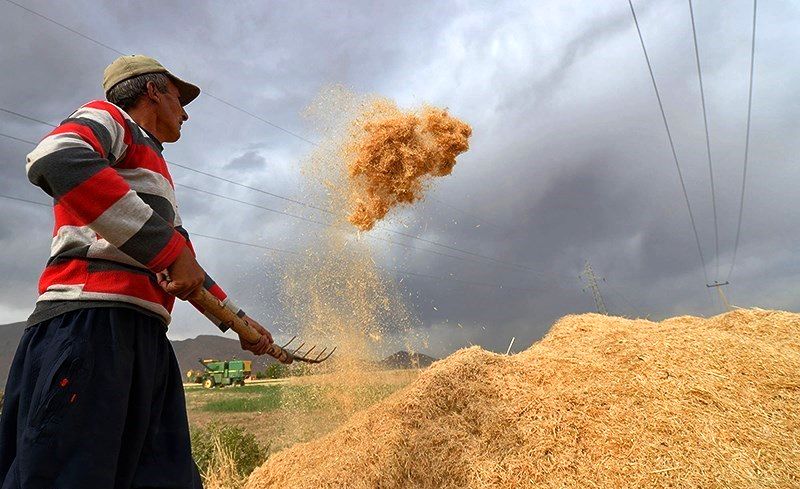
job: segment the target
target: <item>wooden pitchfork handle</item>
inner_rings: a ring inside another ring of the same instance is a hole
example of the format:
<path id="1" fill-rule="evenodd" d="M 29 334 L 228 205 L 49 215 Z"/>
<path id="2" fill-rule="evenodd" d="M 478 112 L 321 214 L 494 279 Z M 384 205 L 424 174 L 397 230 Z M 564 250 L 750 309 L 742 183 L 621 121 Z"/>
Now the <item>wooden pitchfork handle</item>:
<path id="1" fill-rule="evenodd" d="M 199 305 L 205 311 L 209 313 L 221 321 L 223 325 L 235 331 L 241 338 L 250 343 L 257 343 L 260 339 L 262 335 L 250 325 L 247 320 L 238 316 L 230 310 L 225 307 L 222 302 L 203 287 L 198 287 L 189 299 Z M 290 352 L 276 344 L 272 343 L 266 353 L 284 364 L 292 364 L 295 358 Z"/>

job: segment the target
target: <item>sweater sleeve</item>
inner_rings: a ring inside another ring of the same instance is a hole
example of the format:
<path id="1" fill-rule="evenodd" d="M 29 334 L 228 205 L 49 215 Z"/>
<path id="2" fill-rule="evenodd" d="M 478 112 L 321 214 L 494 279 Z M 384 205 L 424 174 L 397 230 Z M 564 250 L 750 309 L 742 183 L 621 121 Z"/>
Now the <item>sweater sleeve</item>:
<path id="1" fill-rule="evenodd" d="M 240 308 L 229 298 L 225 292 L 206 272 L 203 287 L 223 303 L 224 307 L 240 317 L 243 317 L 247 314 Z M 215 324 L 220 330 L 224 332 L 228 330 L 219 319 L 212 315 L 207 313 L 201 306 L 193 301 L 189 301 L 193 306 Z M 193 254 L 195 253 L 188 233 L 181 225 L 177 225 L 175 229 L 185 238 L 186 242 Z M 178 223 L 180 223 L 180 218 L 176 217 Z"/>
<path id="2" fill-rule="evenodd" d="M 97 101 L 81 107 L 44 138 L 27 157 L 26 169 L 29 180 L 54 198 L 56 206 L 60 206 L 76 219 L 78 224 L 87 226 L 120 250 L 154 272 L 160 272 L 173 263 L 185 245 L 185 238 L 139 197 L 113 167 L 114 162 L 122 158 L 131 142 L 130 128 L 120 110 L 110 103 Z"/>

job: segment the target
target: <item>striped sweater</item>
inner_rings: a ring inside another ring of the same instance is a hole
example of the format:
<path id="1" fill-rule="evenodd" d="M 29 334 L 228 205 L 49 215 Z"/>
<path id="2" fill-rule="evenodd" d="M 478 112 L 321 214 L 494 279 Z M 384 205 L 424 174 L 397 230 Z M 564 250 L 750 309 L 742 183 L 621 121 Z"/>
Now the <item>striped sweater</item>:
<path id="1" fill-rule="evenodd" d="M 55 222 L 50 257 L 39 281 L 39 298 L 28 323 L 35 324 L 67 311 L 87 307 L 130 307 L 160 318 L 168 325 L 175 298 L 161 289 L 156 280 L 156 273 L 164 270 L 175 261 L 186 245 L 194 253 L 188 234 L 181 225 L 172 179 L 163 156 L 161 144 L 120 108 L 106 101 L 93 101 L 80 108 L 45 137 L 28 156 L 26 168 L 29 180 L 53 197 Z M 204 287 L 240 316 L 245 314 L 229 300 L 223 290 L 207 275 Z M 209 316 L 216 325 L 224 330 L 219 321 Z"/>

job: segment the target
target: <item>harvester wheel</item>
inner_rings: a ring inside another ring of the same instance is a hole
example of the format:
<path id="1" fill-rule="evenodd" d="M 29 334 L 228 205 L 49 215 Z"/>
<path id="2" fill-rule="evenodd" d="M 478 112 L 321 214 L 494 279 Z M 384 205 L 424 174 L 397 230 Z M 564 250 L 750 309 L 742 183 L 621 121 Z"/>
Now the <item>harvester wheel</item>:
<path id="1" fill-rule="evenodd" d="M 213 387 L 214 387 L 215 384 L 213 379 L 212 378 L 208 378 L 203 381 L 203 387 L 209 389 Z"/>
<path id="2" fill-rule="evenodd" d="M 245 385 L 245 381 L 243 380 L 240 380 L 236 381 L 235 385 L 239 386 L 243 386 Z"/>

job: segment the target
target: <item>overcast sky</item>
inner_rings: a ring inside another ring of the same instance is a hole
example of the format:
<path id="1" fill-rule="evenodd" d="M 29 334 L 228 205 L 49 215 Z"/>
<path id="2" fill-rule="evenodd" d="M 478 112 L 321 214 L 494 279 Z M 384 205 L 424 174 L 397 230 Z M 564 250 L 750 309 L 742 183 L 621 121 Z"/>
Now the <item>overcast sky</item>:
<path id="1" fill-rule="evenodd" d="M 722 303 L 708 291 L 673 159 L 628 4 L 625 0 L 494 2 L 84 2 L 15 1 L 118 51 L 153 55 L 178 75 L 198 84 L 202 89 L 287 130 L 282 131 L 203 94 L 187 108 L 190 118 L 180 141 L 165 148 L 166 159 L 291 198 L 304 200 L 301 167 L 319 138 L 301 114 L 322 88 L 339 83 L 355 92 L 381 94 L 408 108 L 425 102 L 444 107 L 473 126 L 470 151 L 460 157 L 452 175 L 437 182 L 425 203 L 392 215 L 392 228 L 520 267 L 516 268 L 411 239 L 374 232 L 417 249 L 372 242 L 379 261 L 388 267 L 457 281 L 405 276 L 401 284 L 431 343 L 426 352 L 439 356 L 472 342 L 502 352 L 513 335 L 520 349 L 540 337 L 559 316 L 594 310 L 592 296 L 578 277 L 587 259 L 601 278 L 600 289 L 611 314 L 660 318 L 683 314 L 710 315 L 722 312 Z M 711 190 L 688 2 L 639 0 L 635 4 L 661 93 L 696 220 L 709 279 L 725 280 L 730 269 L 738 214 L 744 152 L 752 12 L 751 0 L 696 1 L 695 9 L 717 195 L 719 257 L 715 253 Z M 793 310 L 800 308 L 798 198 L 800 133 L 800 77 L 796 57 L 800 51 L 799 4 L 779 1 L 759 4 L 749 170 L 738 259 L 725 294 L 736 305 Z M 118 54 L 4 0 L 0 2 L 0 107 L 56 124 L 86 101 L 101 97 L 102 71 Z M 0 198 L 0 276 L 0 324 L 24 320 L 35 303 L 37 279 L 48 256 L 52 217 L 46 208 Z M 305 247 L 319 230 L 309 223 L 178 187 L 182 217 L 189 231 L 292 251 Z M 202 266 L 254 317 L 274 322 L 281 269 L 293 256 L 199 237 L 194 240 Z M 317 220 L 330 216 L 173 166 L 175 181 Z M 0 137 L 0 193 L 43 202 L 49 199 L 24 176 L 25 144 Z M 187 304 L 178 304 L 169 334 L 174 340 L 214 332 L 214 328 Z M 0 133 L 37 141 L 48 127 L 0 112 Z M 463 256 L 460 261 L 425 250 Z"/>

